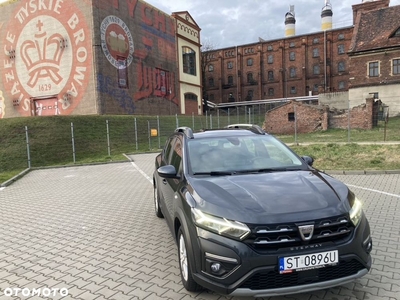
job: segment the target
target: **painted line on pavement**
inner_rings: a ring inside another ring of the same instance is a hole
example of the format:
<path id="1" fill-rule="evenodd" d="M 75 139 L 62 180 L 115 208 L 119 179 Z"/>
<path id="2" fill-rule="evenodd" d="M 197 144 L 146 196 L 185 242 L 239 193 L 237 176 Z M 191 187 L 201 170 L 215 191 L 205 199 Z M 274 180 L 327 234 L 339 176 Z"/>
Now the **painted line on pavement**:
<path id="1" fill-rule="evenodd" d="M 373 189 L 361 187 L 359 186 L 348 184 L 346 185 L 348 186 L 365 190 L 369 191 L 386 195 L 391 196 L 398 198 L 400 198 L 400 195 L 396 194 L 389 193 Z M 142 170 L 133 162 L 131 160 L 131 163 L 139 172 L 140 173 L 152 184 L 153 182 L 151 178 Z M 0 189 L 1 191 L 1 187 Z"/>
<path id="2" fill-rule="evenodd" d="M 0 187 L 0 191 L 4 190 L 6 188 L 4 187 Z"/>
<path id="3" fill-rule="evenodd" d="M 400 198 L 400 195 L 396 194 L 389 193 L 373 189 L 361 187 L 359 186 L 348 184 L 347 184 L 348 186 L 361 189 L 373 192 L 382 194 L 395 197 Z"/>
<path id="4" fill-rule="evenodd" d="M 151 184 L 153 183 L 152 179 L 142 170 L 133 162 L 131 160 L 131 164 L 135 167 L 137 171 L 143 175 Z"/>

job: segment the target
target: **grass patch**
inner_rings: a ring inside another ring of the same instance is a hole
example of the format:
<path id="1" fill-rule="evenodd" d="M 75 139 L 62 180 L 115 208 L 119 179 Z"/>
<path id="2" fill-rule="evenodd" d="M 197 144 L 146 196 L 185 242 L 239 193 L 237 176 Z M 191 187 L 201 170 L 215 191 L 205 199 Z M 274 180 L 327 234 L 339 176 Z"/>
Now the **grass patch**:
<path id="1" fill-rule="evenodd" d="M 321 170 L 391 170 L 396 169 L 400 170 L 400 145 L 370 145 L 348 144 L 341 145 L 337 144 L 314 144 L 305 146 L 301 145 L 291 146 L 294 151 L 300 155 L 309 155 L 315 159 L 314 166 Z"/>
<path id="2" fill-rule="evenodd" d="M 29 163 L 32 167 L 41 167 L 117 161 L 126 160 L 124 153 L 153 152 L 161 148 L 170 134 L 179 126 L 191 126 L 195 131 L 201 129 L 223 127 L 231 123 L 248 123 L 245 115 L 225 116 L 221 115 L 217 117 L 213 116 L 159 116 L 78 116 L 24 117 L 8 119 L 0 119 L 0 182 L 4 182 L 27 168 Z M 315 158 L 315 166 L 320 169 L 329 170 L 341 169 L 346 170 L 354 169 L 361 170 L 400 169 L 399 146 L 391 145 L 360 145 L 359 142 L 378 142 L 383 141 L 386 129 L 386 140 L 400 141 L 400 117 L 390 118 L 387 129 L 383 123 L 371 130 L 351 130 L 349 135 L 347 130 L 334 129 L 306 134 L 276 136 L 286 143 L 314 143 L 307 146 L 291 146 L 299 155 L 309 155 Z M 159 136 L 154 137 L 149 136 L 150 129 L 158 129 Z M 348 142 L 349 136 L 353 143 L 342 145 L 338 142 Z M 263 114 L 253 118 L 262 122 Z M 29 162 L 28 155 L 27 135 L 29 140 Z"/>

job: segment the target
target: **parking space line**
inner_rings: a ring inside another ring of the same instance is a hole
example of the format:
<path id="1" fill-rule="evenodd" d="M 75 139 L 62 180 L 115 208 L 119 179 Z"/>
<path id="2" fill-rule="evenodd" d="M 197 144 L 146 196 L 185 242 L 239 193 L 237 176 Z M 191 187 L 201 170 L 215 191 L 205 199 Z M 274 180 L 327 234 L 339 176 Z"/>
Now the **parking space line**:
<path id="1" fill-rule="evenodd" d="M 6 188 L 4 187 L 0 187 L 0 191 L 4 190 Z"/>
<path id="2" fill-rule="evenodd" d="M 395 197 L 400 198 L 400 195 L 396 194 L 389 193 L 373 189 L 361 187 L 359 186 L 348 184 L 346 185 L 348 186 L 361 189 L 373 192 L 382 194 Z"/>
<path id="3" fill-rule="evenodd" d="M 152 184 L 153 182 L 151 178 L 142 170 L 133 162 L 130 163 L 138 170 L 136 171 L 138 171 Z"/>

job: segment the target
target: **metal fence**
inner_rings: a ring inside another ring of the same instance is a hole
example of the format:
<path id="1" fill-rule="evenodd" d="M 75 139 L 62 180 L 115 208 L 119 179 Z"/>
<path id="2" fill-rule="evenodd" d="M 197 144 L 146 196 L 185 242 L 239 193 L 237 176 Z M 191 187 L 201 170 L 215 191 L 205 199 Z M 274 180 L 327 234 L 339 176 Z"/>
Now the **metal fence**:
<path id="1" fill-rule="evenodd" d="M 35 118 L 31 119 L 17 118 L 20 125 L 8 124 L 9 128 L 0 127 L 0 173 L 34 167 L 77 164 L 92 162 L 98 162 L 123 159 L 123 153 L 129 153 L 151 151 L 157 151 L 162 148 L 167 138 L 177 127 L 184 126 L 191 127 L 194 131 L 219 128 L 236 123 L 249 123 L 263 125 L 266 111 L 270 110 L 273 106 L 265 104 L 220 109 L 211 111 L 201 116 L 196 115 L 188 116 L 179 115 L 171 116 L 120 116 L 52 117 L 52 122 L 41 122 L 42 118 Z M 299 134 L 294 126 L 292 134 L 277 136 L 286 143 L 325 142 L 341 142 L 380 141 L 389 140 L 400 141 L 400 117 L 395 123 L 378 122 L 378 126 L 372 130 L 367 131 L 348 128 L 347 130 L 337 130 L 325 132 L 320 131 L 312 134 Z"/>

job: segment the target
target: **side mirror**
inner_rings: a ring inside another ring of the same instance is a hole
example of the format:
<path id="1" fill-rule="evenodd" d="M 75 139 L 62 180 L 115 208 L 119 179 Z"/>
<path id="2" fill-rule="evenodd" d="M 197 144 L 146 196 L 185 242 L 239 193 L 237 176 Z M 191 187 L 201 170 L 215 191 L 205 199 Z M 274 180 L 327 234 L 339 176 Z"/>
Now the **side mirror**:
<path id="1" fill-rule="evenodd" d="M 180 176 L 177 176 L 177 172 L 174 166 L 172 165 L 166 165 L 161 167 L 160 166 L 157 170 L 157 174 L 158 173 L 160 177 L 165 178 L 176 178 Z"/>
<path id="2" fill-rule="evenodd" d="M 308 156 L 302 156 L 301 158 L 310 166 L 312 166 L 314 161 L 314 159 L 312 157 Z"/>

